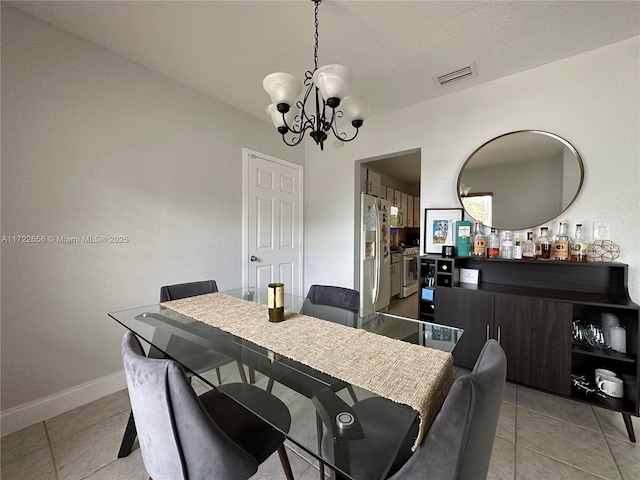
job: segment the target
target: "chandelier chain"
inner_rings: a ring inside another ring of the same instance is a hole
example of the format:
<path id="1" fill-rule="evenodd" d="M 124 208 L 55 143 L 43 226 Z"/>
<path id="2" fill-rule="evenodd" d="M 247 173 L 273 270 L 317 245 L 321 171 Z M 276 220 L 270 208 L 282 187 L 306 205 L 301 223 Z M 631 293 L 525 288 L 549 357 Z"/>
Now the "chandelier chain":
<path id="1" fill-rule="evenodd" d="M 320 0 L 314 0 L 315 7 L 314 12 L 314 24 L 315 28 L 314 43 L 314 73 L 318 66 L 318 50 L 319 36 L 318 32 L 319 26 L 318 15 Z"/>

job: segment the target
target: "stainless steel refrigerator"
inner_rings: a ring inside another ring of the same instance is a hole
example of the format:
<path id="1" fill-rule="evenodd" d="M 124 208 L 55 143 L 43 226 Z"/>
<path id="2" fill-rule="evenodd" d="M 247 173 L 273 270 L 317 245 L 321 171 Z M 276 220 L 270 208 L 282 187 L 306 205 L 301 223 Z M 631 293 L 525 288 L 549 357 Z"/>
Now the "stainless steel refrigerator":
<path id="1" fill-rule="evenodd" d="M 360 308 L 365 311 L 386 311 L 389 305 L 390 297 L 390 245 L 389 202 L 381 198 L 361 193 L 360 240 Z"/>

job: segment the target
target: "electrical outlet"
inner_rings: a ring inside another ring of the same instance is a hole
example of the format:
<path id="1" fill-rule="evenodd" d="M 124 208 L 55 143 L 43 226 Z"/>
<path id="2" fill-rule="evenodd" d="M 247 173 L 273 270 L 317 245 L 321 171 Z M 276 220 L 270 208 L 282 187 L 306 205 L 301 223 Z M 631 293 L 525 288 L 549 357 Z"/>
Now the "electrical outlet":
<path id="1" fill-rule="evenodd" d="M 593 227 L 593 236 L 594 240 L 598 240 L 609 239 L 611 238 L 611 224 L 607 222 L 608 223 L 602 222 L 594 222 Z"/>

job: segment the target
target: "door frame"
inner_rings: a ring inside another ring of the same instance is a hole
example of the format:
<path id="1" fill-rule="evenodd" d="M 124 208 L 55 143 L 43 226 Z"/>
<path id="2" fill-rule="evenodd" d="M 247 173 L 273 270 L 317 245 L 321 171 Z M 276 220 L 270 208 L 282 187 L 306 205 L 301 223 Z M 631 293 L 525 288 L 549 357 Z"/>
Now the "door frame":
<path id="1" fill-rule="evenodd" d="M 299 171 L 298 201 L 300 202 L 298 231 L 299 245 L 298 251 L 300 292 L 290 292 L 292 295 L 303 296 L 304 286 L 304 227 L 303 223 L 304 219 L 304 194 L 303 190 L 304 180 L 304 167 L 300 165 L 266 154 L 243 147 L 242 150 L 242 159 L 243 163 L 242 168 L 243 173 L 242 184 L 242 282 L 243 286 L 248 286 L 249 270 L 249 241 L 248 237 L 249 231 L 249 162 L 251 157 L 258 157 Z"/>

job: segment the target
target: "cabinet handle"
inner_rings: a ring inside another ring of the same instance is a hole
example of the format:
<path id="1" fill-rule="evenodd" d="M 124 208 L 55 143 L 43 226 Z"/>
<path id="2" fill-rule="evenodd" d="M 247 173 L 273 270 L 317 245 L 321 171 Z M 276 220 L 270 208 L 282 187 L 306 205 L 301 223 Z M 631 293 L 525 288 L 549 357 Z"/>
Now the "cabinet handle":
<path id="1" fill-rule="evenodd" d="M 490 328 L 489 324 L 486 324 L 486 341 L 488 341 L 490 337 L 489 334 Z"/>
<path id="2" fill-rule="evenodd" d="M 497 328 L 497 340 L 500 345 L 501 343 L 501 328 L 499 325 Z"/>

